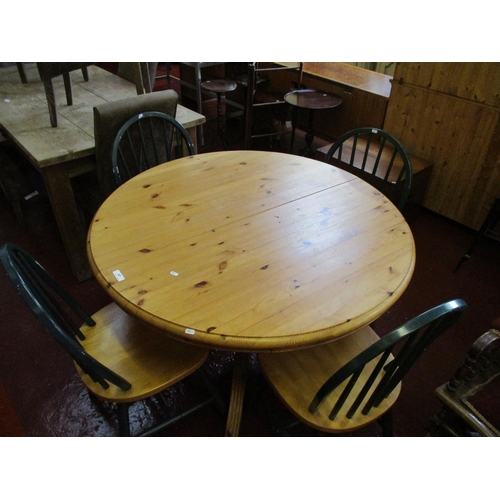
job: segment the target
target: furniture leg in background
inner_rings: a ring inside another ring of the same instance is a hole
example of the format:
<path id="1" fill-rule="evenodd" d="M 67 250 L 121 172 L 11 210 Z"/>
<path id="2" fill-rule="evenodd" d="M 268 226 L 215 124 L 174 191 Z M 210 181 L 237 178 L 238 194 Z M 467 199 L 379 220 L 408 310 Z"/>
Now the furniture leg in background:
<path id="1" fill-rule="evenodd" d="M 496 229 L 500 220 L 500 197 L 497 197 L 494 202 L 485 220 L 474 239 L 469 249 L 461 258 L 457 264 L 453 272 L 456 273 L 461 267 L 465 261 L 469 260 L 473 252 L 482 239 L 486 237 L 490 237 L 500 242 L 500 229 Z"/>

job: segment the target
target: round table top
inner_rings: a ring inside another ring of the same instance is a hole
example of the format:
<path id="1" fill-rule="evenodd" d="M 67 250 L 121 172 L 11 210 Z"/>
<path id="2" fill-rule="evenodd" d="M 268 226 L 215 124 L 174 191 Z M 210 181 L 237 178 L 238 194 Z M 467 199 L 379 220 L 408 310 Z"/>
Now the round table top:
<path id="1" fill-rule="evenodd" d="M 385 196 L 364 181 L 327 163 L 283 153 L 256 151 L 222 151 L 178 159 L 143 172 L 119 187 L 100 207 L 90 227 L 88 245 L 89 260 L 97 280 L 123 309 L 179 339 L 213 348 L 248 352 L 297 349 L 333 340 L 372 322 L 396 302 L 408 285 L 414 269 L 415 251 L 412 233 L 400 212 Z"/>
<path id="2" fill-rule="evenodd" d="M 289 104 L 296 107 L 315 110 L 318 109 L 329 109 L 337 107 L 342 103 L 342 99 L 335 95 L 310 89 L 302 89 L 300 90 L 295 90 L 288 93 L 284 96 L 284 100 Z"/>

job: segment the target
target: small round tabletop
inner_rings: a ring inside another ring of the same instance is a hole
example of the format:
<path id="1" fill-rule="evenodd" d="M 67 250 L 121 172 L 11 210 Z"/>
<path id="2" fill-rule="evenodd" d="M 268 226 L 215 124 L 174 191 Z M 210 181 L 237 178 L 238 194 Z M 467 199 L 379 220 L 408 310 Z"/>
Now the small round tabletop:
<path id="1" fill-rule="evenodd" d="M 295 90 L 288 93 L 284 96 L 284 100 L 289 104 L 296 107 L 315 110 L 318 109 L 329 109 L 337 107 L 342 103 L 342 99 L 335 95 L 311 89 L 302 89 L 300 90 Z"/>
<path id="2" fill-rule="evenodd" d="M 208 80 L 201 83 L 201 87 L 207 90 L 218 93 L 230 92 L 236 89 L 237 85 L 234 81 L 222 79 L 215 79 L 213 80 Z"/>

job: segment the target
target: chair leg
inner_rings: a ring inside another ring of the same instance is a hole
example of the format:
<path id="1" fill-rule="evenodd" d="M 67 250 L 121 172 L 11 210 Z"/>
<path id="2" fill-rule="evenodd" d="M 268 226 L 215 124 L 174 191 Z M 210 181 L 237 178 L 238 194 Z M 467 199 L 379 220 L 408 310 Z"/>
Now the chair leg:
<path id="1" fill-rule="evenodd" d="M 48 79 L 43 81 L 44 88 L 49 110 L 50 119 L 52 127 L 57 127 L 57 119 L 56 106 L 53 85 L 52 80 Z"/>
<path id="2" fill-rule="evenodd" d="M 16 63 L 20 77 L 22 83 L 24 84 L 28 83 L 27 77 L 25 71 L 23 64 L 18 62 L 19 63 Z"/>
<path id="3" fill-rule="evenodd" d="M 453 271 L 453 273 L 457 273 L 458 271 L 461 267 L 464 262 L 470 259 L 470 251 L 463 255 L 455 267 Z"/>
<path id="4" fill-rule="evenodd" d="M 394 436 L 393 429 L 393 419 L 392 410 L 388 410 L 380 419 L 380 423 L 382 427 L 384 437 L 392 437 Z"/>
<path id="5" fill-rule="evenodd" d="M 211 396 L 214 402 L 216 409 L 218 413 L 226 417 L 228 409 L 221 396 L 219 392 L 215 386 L 203 366 L 196 373 L 200 376 L 203 382 Z"/>
<path id="6" fill-rule="evenodd" d="M 67 102 L 68 105 L 72 105 L 73 103 L 72 95 L 72 91 L 70 75 L 69 73 L 64 73 L 63 75 L 63 79 L 64 83 Z"/>
<path id="7" fill-rule="evenodd" d="M 496 226 L 500 218 L 500 198 L 497 198 L 493 204 L 488 215 L 487 216 L 478 232 L 475 237 L 469 249 L 461 258 L 455 267 L 452 273 L 456 273 L 460 268 L 464 262 L 470 259 L 473 252 L 482 239 L 486 237 L 487 231 Z"/>
<path id="8" fill-rule="evenodd" d="M 119 437 L 130 437 L 130 433 L 129 410 L 129 403 L 120 403 L 122 404 L 117 404 L 117 408 L 119 428 Z"/>

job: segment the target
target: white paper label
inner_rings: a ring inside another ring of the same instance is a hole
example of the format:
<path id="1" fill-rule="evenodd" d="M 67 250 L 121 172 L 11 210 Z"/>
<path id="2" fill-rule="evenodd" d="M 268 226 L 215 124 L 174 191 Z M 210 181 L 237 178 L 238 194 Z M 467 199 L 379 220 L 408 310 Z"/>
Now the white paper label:
<path id="1" fill-rule="evenodd" d="M 122 273 L 118 270 L 114 270 L 113 273 L 115 277 L 118 281 L 122 281 L 126 279 L 125 278 Z"/>

